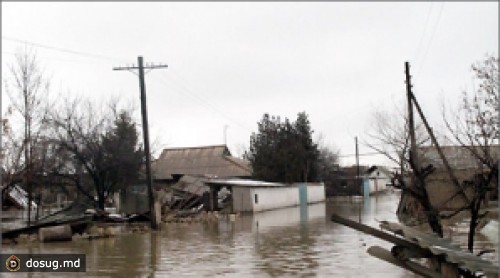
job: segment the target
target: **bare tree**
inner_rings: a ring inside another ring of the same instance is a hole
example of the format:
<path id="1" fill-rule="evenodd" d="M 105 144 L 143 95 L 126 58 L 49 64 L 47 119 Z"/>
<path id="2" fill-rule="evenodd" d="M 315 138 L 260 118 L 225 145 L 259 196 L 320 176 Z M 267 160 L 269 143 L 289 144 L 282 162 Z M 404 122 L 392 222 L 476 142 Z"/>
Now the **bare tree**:
<path id="1" fill-rule="evenodd" d="M 468 151 L 473 159 L 477 162 L 476 167 L 473 171 L 473 177 L 463 184 L 473 192 L 470 203 L 451 215 L 455 214 L 462 210 L 468 210 L 471 216 L 469 231 L 468 245 L 469 251 L 473 251 L 475 232 L 480 220 L 486 214 L 480 214 L 481 207 L 487 197 L 488 192 L 495 190 L 498 183 L 498 170 L 500 129 L 499 114 L 500 104 L 498 90 L 499 73 L 498 69 L 499 59 L 492 56 L 486 56 L 485 60 L 472 64 L 472 70 L 479 84 L 479 88 L 471 93 L 464 90 L 459 109 L 447 112 L 443 107 L 443 119 L 454 142 Z"/>
<path id="2" fill-rule="evenodd" d="M 319 152 L 319 157 L 317 162 L 318 180 L 325 182 L 326 185 L 333 183 L 338 174 L 340 160 L 339 158 L 340 154 L 340 150 L 334 146 L 330 146 L 325 144 L 322 133 L 320 133 L 315 141 L 318 146 Z"/>
<path id="3" fill-rule="evenodd" d="M 497 168 L 496 165 L 498 159 L 495 153 L 492 153 L 492 147 L 499 144 L 500 133 L 499 110 L 500 104 L 498 90 L 499 79 L 498 65 L 499 61 L 497 57 L 487 56 L 484 61 L 478 62 L 472 65 L 472 70 L 477 80 L 480 84 L 478 89 L 471 93 L 464 90 L 458 111 L 448 111 L 449 116 L 443 108 L 443 119 L 454 141 L 465 148 L 480 162 L 486 167 L 492 170 Z"/>
<path id="4" fill-rule="evenodd" d="M 117 103 L 112 101 L 106 106 L 97 106 L 89 101 L 74 100 L 66 101 L 64 106 L 52 114 L 51 121 L 54 132 L 54 141 L 58 147 L 57 152 L 62 156 L 67 157 L 51 170 L 53 174 L 72 180 L 80 192 L 96 203 L 97 208 L 104 209 L 105 202 L 110 195 L 122 186 L 133 184 L 138 180 L 139 171 L 143 161 L 142 151 L 138 148 L 138 133 L 135 122 L 131 118 L 132 111 L 119 109 Z M 81 180 L 80 175 L 88 177 L 91 181 L 92 186 L 88 187 Z"/>
<path id="5" fill-rule="evenodd" d="M 5 90 L 10 100 L 9 114 L 10 118 L 10 129 L 6 146 L 8 149 L 4 156 L 10 156 L 4 162 L 3 166 L 6 172 L 10 172 L 8 176 L 13 177 L 22 175 L 23 180 L 28 192 L 28 225 L 30 224 L 33 187 L 34 181 L 33 176 L 43 172 L 44 165 L 40 159 L 43 154 L 43 142 L 47 124 L 49 92 L 49 82 L 40 66 L 36 53 L 32 49 L 26 48 L 15 55 L 15 62 L 10 65 L 10 74 L 5 81 Z M 23 132 L 17 129 L 15 124 L 16 120 L 20 120 L 20 124 L 23 128 Z M 19 156 L 21 152 L 24 152 L 24 157 Z M 7 182 L 12 184 L 13 180 Z"/>
<path id="6" fill-rule="evenodd" d="M 12 114 L 12 109 L 8 109 L 7 113 L 3 116 L 2 125 L 2 146 L 1 150 L 2 166 L 2 182 L 3 190 L 7 190 L 10 186 L 23 181 L 20 177 L 20 172 L 21 174 L 24 167 L 23 159 L 22 161 L 23 149 L 22 138 L 20 139 L 16 137 L 17 134 L 12 131 L 12 128 L 9 120 Z"/>
<path id="7" fill-rule="evenodd" d="M 370 124 L 371 128 L 368 130 L 368 134 L 369 141 L 364 142 L 365 145 L 379 153 L 382 154 L 395 163 L 400 166 L 400 173 L 403 174 L 411 168 L 409 163 L 410 141 L 410 137 L 407 114 L 398 107 L 404 107 L 404 105 L 395 104 L 391 111 L 387 111 L 377 110 L 372 113 Z M 416 135 L 417 145 L 420 146 L 427 144 L 430 139 L 421 123 L 416 124 Z"/>

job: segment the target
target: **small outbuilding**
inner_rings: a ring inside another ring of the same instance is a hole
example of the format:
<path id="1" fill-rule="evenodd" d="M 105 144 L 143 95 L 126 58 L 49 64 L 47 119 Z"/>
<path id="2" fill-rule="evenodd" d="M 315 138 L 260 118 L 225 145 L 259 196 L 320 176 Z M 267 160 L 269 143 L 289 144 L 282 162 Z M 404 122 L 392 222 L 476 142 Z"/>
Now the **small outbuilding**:
<path id="1" fill-rule="evenodd" d="M 325 201 L 325 192 L 323 183 L 299 183 L 289 184 L 275 183 L 260 181 L 236 179 L 208 179 L 206 183 L 210 188 L 209 210 L 218 210 L 216 197 L 219 190 L 225 187 L 231 192 L 231 212 L 235 213 L 244 212 L 256 212 L 308 204 L 323 202 Z"/>
<path id="2" fill-rule="evenodd" d="M 372 166 L 366 171 L 364 179 L 364 191 L 365 195 L 374 195 L 383 192 L 387 191 L 387 189 L 391 187 L 392 183 L 392 179 L 393 175 L 390 170 L 383 166 Z"/>

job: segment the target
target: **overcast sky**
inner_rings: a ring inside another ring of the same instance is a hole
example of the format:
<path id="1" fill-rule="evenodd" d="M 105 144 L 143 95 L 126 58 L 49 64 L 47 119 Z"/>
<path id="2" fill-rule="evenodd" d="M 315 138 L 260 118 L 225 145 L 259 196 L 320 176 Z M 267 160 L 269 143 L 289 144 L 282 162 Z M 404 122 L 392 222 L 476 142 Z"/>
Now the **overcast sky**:
<path id="1" fill-rule="evenodd" d="M 6 66 L 11 63 L 15 52 L 26 44 L 34 47 L 42 64 L 50 76 L 53 93 L 81 95 L 103 102 L 112 95 L 119 96 L 126 102 L 135 101 L 139 109 L 139 88 L 137 76 L 127 71 L 112 71 L 113 67 L 137 63 L 137 56 L 142 55 L 147 63 L 166 63 L 169 69 L 156 69 L 147 74 L 146 83 L 151 137 L 158 139 L 164 147 L 180 147 L 222 144 L 224 128 L 227 124 L 227 143 L 234 155 L 240 155 L 243 146 L 248 147 L 251 134 L 264 113 L 295 119 L 298 112 L 307 111 L 316 139 L 321 133 L 325 145 L 335 146 L 341 150 L 343 165 L 354 163 L 354 137 L 358 136 L 361 142 L 368 139 L 366 134 L 370 127 L 370 116 L 375 110 L 390 109 L 402 101 L 405 93 L 404 61 L 410 62 L 415 93 L 430 121 L 437 127 L 440 123 L 440 103 L 458 103 L 461 92 L 475 87 L 469 66 L 489 53 L 498 56 L 498 2 L 439 2 L 347 3 L 334 2 L 220 3 L 163 3 L 159 2 L 141 3 L 121 2 L 109 3 L 27 3 L 2 2 L 2 78 L 7 77 Z M 361 157 L 361 164 L 388 163 L 383 158 L 369 155 Z M 8 101 L 2 86 L 2 107 L 4 111 Z M 361 144 L 360 153 L 374 152 Z"/>

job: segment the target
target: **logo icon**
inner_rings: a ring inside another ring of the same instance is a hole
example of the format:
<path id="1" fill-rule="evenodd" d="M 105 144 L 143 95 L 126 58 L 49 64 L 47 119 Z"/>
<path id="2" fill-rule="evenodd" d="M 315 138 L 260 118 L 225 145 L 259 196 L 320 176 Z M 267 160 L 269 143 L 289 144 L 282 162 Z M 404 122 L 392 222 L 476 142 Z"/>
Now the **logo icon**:
<path id="1" fill-rule="evenodd" d="M 6 261 L 6 266 L 7 270 L 12 271 L 10 272 L 15 272 L 19 270 L 21 266 L 21 264 L 20 260 L 17 256 L 13 255 L 9 257 L 8 257 Z"/>

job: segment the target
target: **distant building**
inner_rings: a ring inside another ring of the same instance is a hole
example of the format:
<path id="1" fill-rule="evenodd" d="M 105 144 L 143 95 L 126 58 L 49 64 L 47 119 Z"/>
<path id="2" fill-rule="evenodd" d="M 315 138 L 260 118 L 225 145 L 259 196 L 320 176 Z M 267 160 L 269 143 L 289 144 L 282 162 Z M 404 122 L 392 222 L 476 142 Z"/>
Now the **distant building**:
<path id="1" fill-rule="evenodd" d="M 358 174 L 358 167 L 354 164 L 353 166 L 341 167 L 336 173 L 331 180 L 325 181 L 325 188 L 327 197 L 337 196 L 370 195 L 385 191 L 392 183 L 393 174 L 387 167 L 381 166 L 373 166 L 369 167 L 365 165 L 359 165 L 359 177 Z"/>
<path id="2" fill-rule="evenodd" d="M 365 172 L 364 179 L 364 195 L 373 195 L 382 192 L 386 191 L 392 184 L 393 173 L 386 167 L 382 166 L 372 166 Z"/>
<path id="3" fill-rule="evenodd" d="M 325 185 L 325 193 L 327 197 L 338 196 L 345 196 L 362 195 L 362 174 L 370 167 L 366 166 L 360 165 L 359 169 L 360 177 L 358 180 L 357 175 L 357 166 L 340 167 L 330 179 L 324 181 Z"/>

